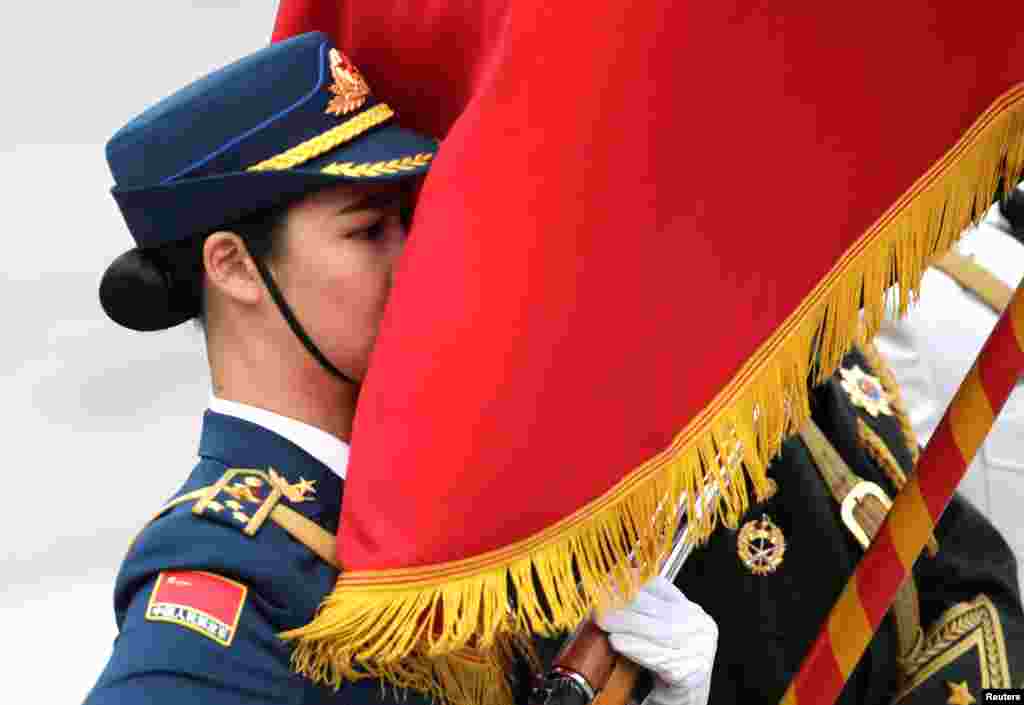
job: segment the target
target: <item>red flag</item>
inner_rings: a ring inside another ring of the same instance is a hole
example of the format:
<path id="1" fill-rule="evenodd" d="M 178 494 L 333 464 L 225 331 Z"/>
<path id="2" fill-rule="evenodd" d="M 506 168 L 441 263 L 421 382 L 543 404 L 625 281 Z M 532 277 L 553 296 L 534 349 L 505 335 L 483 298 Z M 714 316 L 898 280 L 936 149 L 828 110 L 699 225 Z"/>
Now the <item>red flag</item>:
<path id="1" fill-rule="evenodd" d="M 871 334 L 883 314 L 884 290 L 896 283 L 904 305 L 934 253 L 948 249 L 961 230 L 990 204 L 1000 178 L 1018 179 L 1024 146 L 1024 5 L 1001 0 L 981 14 L 972 6 L 915 1 L 772 9 L 755 2 L 695 3 L 614 2 L 592 12 L 542 0 L 408 3 L 389 0 L 344 3 L 283 0 L 274 36 L 315 29 L 330 32 L 407 124 L 444 139 L 426 182 L 355 421 L 352 462 L 339 529 L 339 555 L 347 569 L 314 624 L 296 633 L 300 667 L 331 680 L 355 673 L 354 664 L 402 681 L 411 653 L 450 654 L 470 643 L 486 648 L 505 630 L 548 632 L 572 626 L 588 612 L 614 561 L 638 541 L 650 556 L 661 550 L 675 513 L 655 508 L 713 482 L 721 487 L 719 506 L 703 515 L 699 535 L 738 519 L 747 504 L 748 482 L 764 490 L 764 468 L 785 436 L 807 419 L 807 377 L 829 375 L 854 340 L 861 306 Z"/>
<path id="2" fill-rule="evenodd" d="M 146 620 L 165 622 L 179 625 L 197 632 L 224 646 L 230 646 L 234 638 L 247 594 L 247 586 L 215 574 L 199 571 L 165 571 L 160 573 L 152 592 L 146 611 Z"/>

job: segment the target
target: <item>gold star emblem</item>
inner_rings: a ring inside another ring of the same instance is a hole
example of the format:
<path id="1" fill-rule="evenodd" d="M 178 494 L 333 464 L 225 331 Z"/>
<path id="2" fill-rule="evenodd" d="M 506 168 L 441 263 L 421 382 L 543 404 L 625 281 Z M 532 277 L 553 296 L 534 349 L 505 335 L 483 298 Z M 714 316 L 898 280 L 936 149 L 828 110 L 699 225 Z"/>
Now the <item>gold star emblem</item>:
<path id="1" fill-rule="evenodd" d="M 309 481 L 300 476 L 300 481 L 294 485 L 293 488 L 304 496 L 307 492 L 313 494 L 315 493 L 315 481 Z"/>
<path id="2" fill-rule="evenodd" d="M 873 417 L 877 417 L 881 413 L 885 415 L 892 415 L 893 411 L 889 404 L 889 399 L 887 394 L 878 378 L 864 372 L 860 367 L 855 365 L 852 369 L 842 368 L 840 372 L 842 377 L 841 387 L 846 391 L 854 405 L 862 408 Z"/>
<path id="3" fill-rule="evenodd" d="M 313 497 L 306 496 L 315 494 L 315 481 L 310 481 L 300 477 L 300 481 L 294 484 L 290 483 L 272 468 L 269 468 L 269 476 L 271 485 L 280 490 L 285 497 L 291 502 L 298 503 L 311 500 Z"/>
<path id="4" fill-rule="evenodd" d="M 971 694 L 965 681 L 958 683 L 947 681 L 947 685 L 949 689 L 950 693 L 947 703 L 950 705 L 971 705 L 977 701 Z"/>

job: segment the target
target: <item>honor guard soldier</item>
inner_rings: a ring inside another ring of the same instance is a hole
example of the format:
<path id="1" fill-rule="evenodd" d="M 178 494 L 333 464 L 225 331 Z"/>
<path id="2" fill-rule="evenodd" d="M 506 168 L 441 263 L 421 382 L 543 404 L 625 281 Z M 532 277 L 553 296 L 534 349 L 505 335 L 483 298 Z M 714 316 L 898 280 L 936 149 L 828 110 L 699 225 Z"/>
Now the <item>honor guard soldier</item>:
<path id="1" fill-rule="evenodd" d="M 203 420 L 198 462 L 178 492 L 153 517 L 132 543 L 115 583 L 115 614 L 119 632 L 108 664 L 85 702 L 89 705 L 140 703 L 357 703 L 424 702 L 419 693 L 397 695 L 371 680 L 344 683 L 340 692 L 297 675 L 291 665 L 292 646 L 277 635 L 309 623 L 338 577 L 335 543 L 354 410 L 405 236 L 404 220 L 414 179 L 426 172 L 437 151 L 437 142 L 397 126 L 393 109 L 372 95 L 365 77 L 322 33 L 309 33 L 269 47 L 209 75 L 150 108 L 116 133 L 106 147 L 115 183 L 113 193 L 137 246 L 112 262 L 100 284 L 100 302 L 113 321 L 135 330 L 152 332 L 198 318 L 205 333 L 214 394 Z M 670 584 L 655 583 L 614 616 L 620 653 L 658 668 L 656 695 L 663 704 L 704 703 L 717 634 L 711 619 Z"/>
<path id="2" fill-rule="evenodd" d="M 894 377 L 875 347 L 861 338 L 860 344 L 846 356 L 836 374 L 811 392 L 812 420 L 787 440 L 767 471 L 773 482 L 769 495 L 751 506 L 736 532 L 720 528 L 685 564 L 675 584 L 704 607 L 720 626 L 720 642 L 711 683 L 711 704 L 779 702 L 835 602 L 918 458 L 919 448 Z M 993 525 L 964 498 L 954 495 L 929 544 L 836 702 L 854 705 L 937 703 L 964 705 L 982 701 L 981 688 L 1019 687 L 1024 680 L 1024 623 L 1015 556 Z"/>

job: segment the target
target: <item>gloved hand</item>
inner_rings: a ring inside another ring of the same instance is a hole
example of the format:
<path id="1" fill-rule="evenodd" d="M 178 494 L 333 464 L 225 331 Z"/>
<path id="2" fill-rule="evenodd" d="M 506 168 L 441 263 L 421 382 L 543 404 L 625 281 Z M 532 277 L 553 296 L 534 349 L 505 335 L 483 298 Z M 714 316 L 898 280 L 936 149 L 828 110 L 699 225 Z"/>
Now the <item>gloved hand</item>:
<path id="1" fill-rule="evenodd" d="M 609 634 L 611 646 L 618 653 L 651 671 L 655 676 L 655 686 L 647 702 L 659 705 L 706 705 L 709 697 L 712 667 L 717 645 L 718 631 L 716 623 L 700 606 L 688 600 L 682 592 L 666 579 L 659 576 L 649 581 L 631 602 L 622 608 L 605 612 L 596 623 Z"/>

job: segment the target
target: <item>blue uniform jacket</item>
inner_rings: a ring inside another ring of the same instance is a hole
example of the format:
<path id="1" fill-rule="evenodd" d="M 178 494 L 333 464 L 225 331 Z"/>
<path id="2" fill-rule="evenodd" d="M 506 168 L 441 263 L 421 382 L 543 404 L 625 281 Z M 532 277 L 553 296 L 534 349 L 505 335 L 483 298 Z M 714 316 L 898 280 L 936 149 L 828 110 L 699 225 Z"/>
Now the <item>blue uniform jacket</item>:
<path id="1" fill-rule="evenodd" d="M 264 521 L 251 537 L 242 532 L 258 505 L 243 485 L 250 482 L 257 497 L 265 497 L 268 487 L 251 474 L 234 477 L 234 495 L 221 493 L 201 515 L 194 513 L 195 500 L 179 503 L 147 526 L 132 545 L 121 567 L 115 586 L 115 615 L 119 632 L 108 664 L 86 700 L 86 705 L 185 705 L 189 703 L 311 705 L 334 703 L 428 703 L 417 693 L 395 695 L 376 681 L 346 682 L 338 693 L 295 674 L 290 667 L 291 647 L 276 634 L 308 623 L 335 582 L 338 572 L 272 521 Z M 176 497 L 219 482 L 231 468 L 275 469 L 288 483 L 311 482 L 316 491 L 305 501 L 285 504 L 334 534 L 344 482 L 326 466 L 289 441 L 264 428 L 238 418 L 207 412 L 204 418 L 198 463 Z"/>

